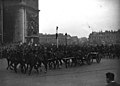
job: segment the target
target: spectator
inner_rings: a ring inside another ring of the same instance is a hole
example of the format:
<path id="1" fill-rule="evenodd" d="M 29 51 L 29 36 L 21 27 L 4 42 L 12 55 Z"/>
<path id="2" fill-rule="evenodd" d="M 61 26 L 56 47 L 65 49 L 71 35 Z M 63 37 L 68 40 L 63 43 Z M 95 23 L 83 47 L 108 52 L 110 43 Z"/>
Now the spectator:
<path id="1" fill-rule="evenodd" d="M 118 83 L 114 81 L 114 76 L 116 76 L 112 73 L 108 72 L 107 74 L 106 72 L 106 77 L 107 85 L 105 86 L 120 86 L 120 84 L 118 84 Z"/>

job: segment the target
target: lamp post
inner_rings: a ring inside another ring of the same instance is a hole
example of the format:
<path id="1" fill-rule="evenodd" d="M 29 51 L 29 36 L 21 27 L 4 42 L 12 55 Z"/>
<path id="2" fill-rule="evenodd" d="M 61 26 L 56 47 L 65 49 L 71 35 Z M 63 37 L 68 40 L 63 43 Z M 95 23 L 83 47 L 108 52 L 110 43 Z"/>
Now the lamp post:
<path id="1" fill-rule="evenodd" d="M 67 47 L 67 33 L 65 33 L 65 37 L 66 45 Z"/>
<path id="2" fill-rule="evenodd" d="M 58 47 L 58 26 L 56 26 L 56 37 L 57 49 Z"/>

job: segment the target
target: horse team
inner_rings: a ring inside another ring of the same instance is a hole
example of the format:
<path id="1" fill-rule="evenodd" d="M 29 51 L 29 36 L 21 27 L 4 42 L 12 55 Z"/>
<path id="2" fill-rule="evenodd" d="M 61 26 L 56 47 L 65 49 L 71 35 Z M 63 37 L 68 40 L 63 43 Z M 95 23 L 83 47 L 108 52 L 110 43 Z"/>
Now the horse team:
<path id="1" fill-rule="evenodd" d="M 59 49 L 58 47 L 57 49 L 55 45 L 38 45 L 40 46 L 32 45 L 22 44 L 18 44 L 18 45 L 6 47 L 2 49 L 2 57 L 5 58 L 6 58 L 8 65 L 7 69 L 15 70 L 16 74 L 19 68 L 22 73 L 24 73 L 28 72 L 29 76 L 34 68 L 39 74 L 39 70 L 41 70 L 41 67 L 44 67 L 44 72 L 46 73 L 48 69 L 57 69 L 63 67 L 61 66 L 65 66 L 65 68 L 67 68 L 71 66 L 77 66 L 79 64 L 83 64 L 86 62 L 83 60 L 87 59 L 87 55 L 92 52 L 98 52 L 102 54 L 103 56 L 107 54 L 109 54 L 113 57 L 112 58 L 116 57 L 119 58 L 120 50 L 120 45 L 104 46 L 103 45 L 99 46 L 88 46 L 70 45 L 66 46 L 62 45 L 59 45 Z"/>

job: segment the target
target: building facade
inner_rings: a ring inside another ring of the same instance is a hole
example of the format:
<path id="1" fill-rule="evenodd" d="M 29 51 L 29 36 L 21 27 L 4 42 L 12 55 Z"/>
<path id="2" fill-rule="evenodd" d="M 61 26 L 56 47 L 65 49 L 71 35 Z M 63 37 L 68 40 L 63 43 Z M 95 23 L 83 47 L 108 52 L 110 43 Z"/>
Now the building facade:
<path id="1" fill-rule="evenodd" d="M 2 1 L 2 6 L 1 6 L 3 9 L 2 14 L 1 14 L 3 18 L 2 20 L 3 24 L 3 34 L 2 32 L 3 38 L 3 43 L 9 43 L 20 42 L 24 42 L 22 43 L 27 42 L 33 40 L 38 39 L 39 29 L 39 13 L 38 4 L 38 0 L 2 0 L 1 3 Z"/>
<path id="2" fill-rule="evenodd" d="M 92 32 L 89 36 L 89 42 L 92 44 L 99 44 L 97 45 L 106 44 L 120 44 L 120 30 L 116 31 L 112 31 L 98 32 Z"/>
<path id="3" fill-rule="evenodd" d="M 61 33 L 59 33 L 58 36 L 58 45 L 70 45 L 75 44 L 73 45 L 78 44 L 78 37 L 77 36 L 73 36 L 73 37 L 69 35 L 65 35 Z M 57 43 L 56 34 L 44 34 L 40 33 L 39 36 L 39 43 L 42 44 L 48 44 L 57 45 Z"/>
<path id="4" fill-rule="evenodd" d="M 82 45 L 87 45 L 88 43 L 88 38 L 84 37 L 80 37 L 82 38 L 79 38 L 79 44 Z"/>

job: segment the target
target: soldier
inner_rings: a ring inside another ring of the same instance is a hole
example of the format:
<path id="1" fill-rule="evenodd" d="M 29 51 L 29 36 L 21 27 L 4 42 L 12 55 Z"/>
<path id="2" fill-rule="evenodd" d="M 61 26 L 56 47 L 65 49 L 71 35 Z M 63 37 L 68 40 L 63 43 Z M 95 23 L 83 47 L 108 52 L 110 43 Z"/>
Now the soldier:
<path id="1" fill-rule="evenodd" d="M 120 86 L 120 84 L 118 84 L 118 83 L 114 81 L 114 74 L 109 72 L 107 74 L 106 72 L 106 77 L 107 85 L 105 86 Z"/>

